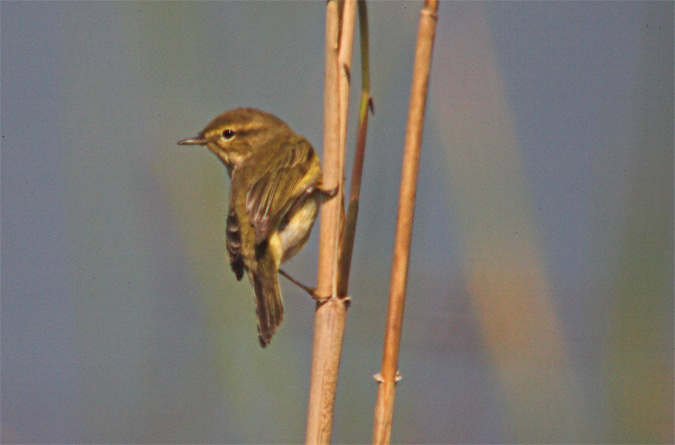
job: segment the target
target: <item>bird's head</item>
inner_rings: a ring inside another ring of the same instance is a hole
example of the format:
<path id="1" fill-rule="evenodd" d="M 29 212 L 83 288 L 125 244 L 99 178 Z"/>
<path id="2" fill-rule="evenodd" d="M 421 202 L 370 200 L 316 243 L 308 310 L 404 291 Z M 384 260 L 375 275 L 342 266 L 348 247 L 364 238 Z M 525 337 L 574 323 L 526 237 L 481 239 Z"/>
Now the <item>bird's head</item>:
<path id="1" fill-rule="evenodd" d="M 291 129 L 282 121 L 273 115 L 253 108 L 237 108 L 223 113 L 210 122 L 198 136 L 179 141 L 178 145 L 200 145 L 205 146 L 217 156 L 230 169 L 237 166 L 258 150 L 271 145 L 267 143 L 286 134 L 293 134 Z"/>

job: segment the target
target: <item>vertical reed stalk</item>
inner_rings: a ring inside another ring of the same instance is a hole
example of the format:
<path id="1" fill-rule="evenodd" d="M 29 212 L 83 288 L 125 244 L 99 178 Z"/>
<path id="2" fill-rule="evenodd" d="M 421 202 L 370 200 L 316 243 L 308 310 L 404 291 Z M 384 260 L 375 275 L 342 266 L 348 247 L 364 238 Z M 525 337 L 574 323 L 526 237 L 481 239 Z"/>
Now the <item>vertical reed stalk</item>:
<path id="1" fill-rule="evenodd" d="M 420 14 L 420 18 L 409 109 L 409 116 L 406 135 L 403 161 L 398 215 L 394 249 L 384 347 L 381 370 L 377 377 L 379 381 L 374 423 L 373 443 L 380 444 L 390 443 L 396 382 L 399 378 L 397 370 L 402 326 L 409 258 L 421 142 L 433 44 L 436 24 L 438 4 L 438 0 L 425 0 L 424 6 Z"/>
<path id="2" fill-rule="evenodd" d="M 363 170 L 369 111 L 373 111 L 373 102 L 370 96 L 369 67 L 369 42 L 367 8 L 365 0 L 358 0 L 361 50 L 361 77 L 362 81 L 361 96 L 359 111 L 359 124 L 355 149 L 353 167 L 350 185 L 349 202 L 345 220 L 344 231 L 339 253 L 338 266 L 339 275 L 338 280 L 338 297 L 346 297 L 348 293 L 351 264 L 359 206 L 361 182 Z"/>
<path id="3" fill-rule="evenodd" d="M 341 221 L 344 210 L 343 195 L 344 146 L 347 116 L 347 101 L 341 99 L 341 92 L 346 88 L 348 100 L 349 86 L 349 72 L 351 61 L 351 49 L 346 53 L 340 48 L 345 46 L 337 39 L 348 40 L 350 47 L 353 41 L 354 1 L 350 0 L 344 7 L 343 32 L 340 34 L 340 8 L 337 0 L 328 0 L 326 7 L 326 43 L 324 110 L 323 188 L 328 189 L 338 188 L 338 195 L 322 205 L 317 289 L 316 293 L 326 300 L 317 304 L 315 315 L 313 353 L 308 413 L 306 439 L 307 444 L 326 444 L 330 442 L 337 380 L 348 301 L 337 296 L 337 261 L 341 235 Z M 351 20 L 351 25 L 345 22 Z"/>

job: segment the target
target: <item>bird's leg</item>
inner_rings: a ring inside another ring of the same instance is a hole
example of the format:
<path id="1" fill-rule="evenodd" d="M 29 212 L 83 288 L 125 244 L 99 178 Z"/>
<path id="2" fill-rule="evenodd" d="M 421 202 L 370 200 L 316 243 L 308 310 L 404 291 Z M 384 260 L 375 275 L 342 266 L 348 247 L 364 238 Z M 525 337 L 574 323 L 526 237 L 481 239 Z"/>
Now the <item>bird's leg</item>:
<path id="1" fill-rule="evenodd" d="M 311 287 L 307 286 L 295 279 L 283 270 L 283 269 L 279 269 L 278 272 L 287 279 L 305 291 L 314 299 L 318 302 L 322 303 L 331 297 L 323 297 L 316 294 L 316 288 Z"/>
<path id="2" fill-rule="evenodd" d="M 287 279 L 305 291 L 313 297 L 315 296 L 316 290 L 316 289 L 305 285 L 292 277 L 282 269 L 279 269 L 278 272 Z"/>
<path id="3" fill-rule="evenodd" d="M 281 275 L 289 281 L 297 286 L 306 292 L 313 298 L 320 303 L 327 299 L 326 297 L 321 297 L 316 294 L 316 288 L 307 286 L 303 284 L 288 274 L 282 269 L 279 269 L 279 274 Z"/>
<path id="4" fill-rule="evenodd" d="M 317 303 L 322 304 L 332 298 L 329 296 L 321 296 L 316 293 L 316 288 L 311 287 L 307 286 L 295 279 L 287 273 L 282 269 L 278 269 L 279 274 L 280 274 L 293 283 L 308 293 Z M 351 302 L 351 296 L 345 296 L 340 298 L 340 299 L 344 301 L 348 308 Z"/>

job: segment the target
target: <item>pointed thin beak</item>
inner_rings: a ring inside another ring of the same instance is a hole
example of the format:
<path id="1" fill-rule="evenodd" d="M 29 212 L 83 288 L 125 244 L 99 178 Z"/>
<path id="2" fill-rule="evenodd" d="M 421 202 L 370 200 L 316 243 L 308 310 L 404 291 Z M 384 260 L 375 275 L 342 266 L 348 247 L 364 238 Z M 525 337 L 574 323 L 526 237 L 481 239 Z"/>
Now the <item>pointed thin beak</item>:
<path id="1" fill-rule="evenodd" d="M 207 142 L 205 138 L 201 136 L 196 136 L 198 137 L 189 138 L 181 140 L 176 144 L 180 145 L 205 145 Z"/>

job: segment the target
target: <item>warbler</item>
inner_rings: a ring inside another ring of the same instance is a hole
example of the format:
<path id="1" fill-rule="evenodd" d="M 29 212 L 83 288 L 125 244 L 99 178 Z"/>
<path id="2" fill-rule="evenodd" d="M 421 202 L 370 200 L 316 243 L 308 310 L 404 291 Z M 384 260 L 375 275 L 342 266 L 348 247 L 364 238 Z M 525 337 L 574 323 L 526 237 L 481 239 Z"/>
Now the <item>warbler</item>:
<path id="1" fill-rule="evenodd" d="M 226 245 L 232 270 L 239 281 L 246 272 L 253 287 L 256 300 L 257 326 L 260 345 L 266 347 L 283 319 L 284 312 L 277 274 L 281 264 L 297 254 L 307 241 L 316 218 L 323 197 L 332 196 L 335 192 L 323 190 L 320 161 L 311 144 L 302 136 L 298 135 L 283 121 L 271 114 L 252 108 L 237 108 L 223 113 L 210 122 L 198 136 L 181 140 L 178 145 L 204 145 L 220 159 L 227 169 L 231 182 L 229 209 L 226 224 Z"/>

